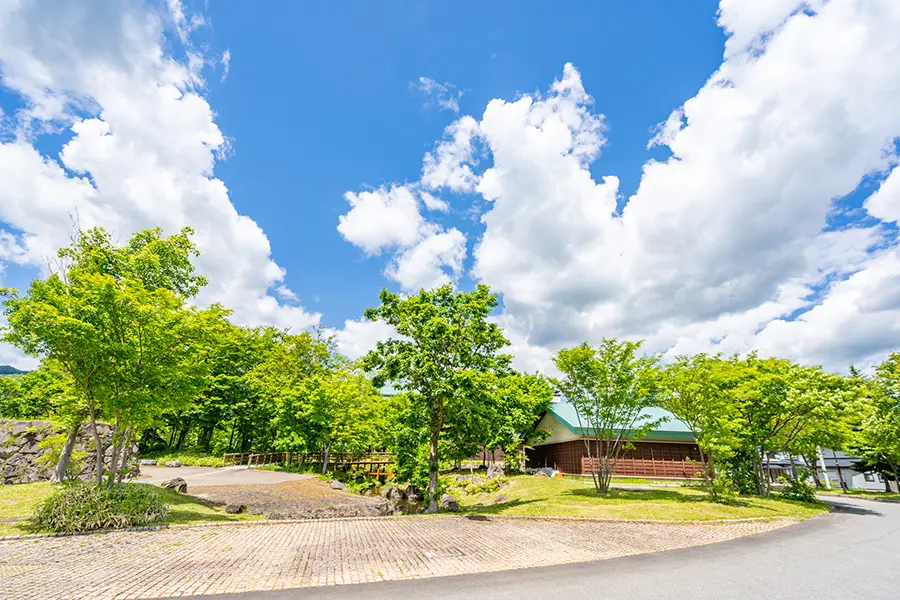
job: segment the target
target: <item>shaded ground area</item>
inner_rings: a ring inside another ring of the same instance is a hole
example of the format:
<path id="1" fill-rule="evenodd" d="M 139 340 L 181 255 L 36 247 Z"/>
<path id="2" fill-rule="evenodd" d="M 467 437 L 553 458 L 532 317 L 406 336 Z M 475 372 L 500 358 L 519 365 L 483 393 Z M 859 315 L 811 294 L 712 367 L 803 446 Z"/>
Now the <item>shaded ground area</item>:
<path id="1" fill-rule="evenodd" d="M 136 598 L 154 598 L 272 590 L 367 582 L 414 579 L 581 562 L 704 545 L 781 528 L 793 522 L 787 519 L 695 524 L 681 523 L 662 524 L 576 520 L 524 519 L 478 516 L 408 516 L 347 520 L 313 520 L 297 523 L 254 523 L 188 527 L 153 531 L 123 531 L 100 535 L 0 541 L 0 595 L 6 600 L 35 599 L 48 600 Z M 430 591 L 414 594 L 398 594 L 390 597 L 432 597 Z M 540 597 L 573 597 L 553 594 L 552 588 Z M 551 578 L 545 582 L 551 587 L 560 583 Z M 359 587 L 357 592 L 364 596 L 369 587 Z M 453 594 L 458 598 L 479 590 Z"/>
<path id="2" fill-rule="evenodd" d="M 188 492 L 193 495 L 215 503 L 244 505 L 251 514 L 265 515 L 271 519 L 294 519 L 365 516 L 379 516 L 385 514 L 387 504 L 384 499 L 368 497 L 332 489 L 328 483 L 307 474 L 304 479 L 273 484 L 263 484 L 200 486 L 188 487 Z"/>
<path id="3" fill-rule="evenodd" d="M 172 467 L 141 466 L 141 474 L 140 481 L 158 484 L 163 481 L 177 477 L 181 477 L 187 482 L 189 491 L 195 486 L 259 484 L 267 484 L 308 479 L 314 475 L 256 469 L 250 469 L 245 466 L 238 466 L 217 468 L 207 467 Z"/>

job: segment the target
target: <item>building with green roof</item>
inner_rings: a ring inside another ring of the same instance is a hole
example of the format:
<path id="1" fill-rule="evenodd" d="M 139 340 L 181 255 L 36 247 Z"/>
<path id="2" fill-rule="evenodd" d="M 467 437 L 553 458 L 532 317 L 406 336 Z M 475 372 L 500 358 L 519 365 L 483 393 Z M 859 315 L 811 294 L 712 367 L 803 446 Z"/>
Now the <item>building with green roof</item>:
<path id="1" fill-rule="evenodd" d="M 665 419 L 658 427 L 639 440 L 632 440 L 633 448 L 624 451 L 614 470 L 614 475 L 628 477 L 679 478 L 692 478 L 698 476 L 700 469 L 700 454 L 694 436 L 687 427 L 667 411 L 659 408 L 649 408 L 642 413 L 654 420 Z M 541 418 L 537 429 L 551 432 L 547 438 L 530 444 L 531 448 L 526 451 L 526 467 L 550 467 L 563 473 L 585 475 L 591 472 L 586 443 L 592 443 L 591 456 L 597 456 L 599 450 L 593 440 L 594 431 L 587 423 L 579 419 L 575 407 L 564 399 L 558 399 L 553 402 Z"/>

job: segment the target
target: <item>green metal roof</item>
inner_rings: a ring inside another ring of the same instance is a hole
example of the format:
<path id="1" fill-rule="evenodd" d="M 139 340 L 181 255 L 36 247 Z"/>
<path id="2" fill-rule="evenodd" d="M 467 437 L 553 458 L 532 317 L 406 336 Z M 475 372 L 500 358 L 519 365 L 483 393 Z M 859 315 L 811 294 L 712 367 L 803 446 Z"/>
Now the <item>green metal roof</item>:
<path id="1" fill-rule="evenodd" d="M 647 434 L 645 439 L 693 439 L 693 435 L 685 425 L 676 419 L 672 413 L 663 409 L 655 407 L 651 407 L 644 410 L 642 414 L 647 416 L 652 420 L 663 418 L 669 419 Z M 579 420 L 574 406 L 564 400 L 557 402 L 552 402 L 548 410 L 553 416 L 573 433 L 577 435 L 593 435 L 595 430 L 582 420 L 583 426 L 579 426 Z"/>

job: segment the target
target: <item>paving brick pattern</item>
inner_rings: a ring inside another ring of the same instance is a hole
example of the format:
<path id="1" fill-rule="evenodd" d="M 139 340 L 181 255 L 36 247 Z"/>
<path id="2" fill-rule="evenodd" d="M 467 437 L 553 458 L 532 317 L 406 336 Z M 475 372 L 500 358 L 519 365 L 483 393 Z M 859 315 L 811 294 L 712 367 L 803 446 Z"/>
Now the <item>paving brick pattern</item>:
<path id="1" fill-rule="evenodd" d="M 126 531 L 95 535 L 0 541 L 0 595 L 5 600 L 160 598 L 217 593 L 267 590 L 443 576 L 579 562 L 703 545 L 763 532 L 790 524 L 791 520 L 759 520 L 697 524 L 676 524 L 571 520 L 415 516 L 406 517 L 185 527 L 151 531 Z"/>

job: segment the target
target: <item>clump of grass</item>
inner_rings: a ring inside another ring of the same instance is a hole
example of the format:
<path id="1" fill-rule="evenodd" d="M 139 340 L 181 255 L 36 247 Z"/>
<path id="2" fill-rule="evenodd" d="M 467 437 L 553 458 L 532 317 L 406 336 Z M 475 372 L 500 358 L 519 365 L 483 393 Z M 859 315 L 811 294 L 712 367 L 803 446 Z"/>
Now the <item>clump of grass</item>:
<path id="1" fill-rule="evenodd" d="M 159 466 L 165 466 L 165 462 L 170 461 L 180 461 L 184 466 L 205 467 L 221 467 L 223 463 L 223 459 L 221 455 L 215 455 L 194 451 L 161 451 L 157 452 L 142 453 L 140 458 L 155 459 Z"/>
<path id="2" fill-rule="evenodd" d="M 34 526 L 57 532 L 75 532 L 124 527 L 167 521 L 169 510 L 158 489 L 150 485 L 126 483 L 107 488 L 90 483 L 75 483 L 58 487 L 51 496 L 37 506 L 31 520 Z"/>

